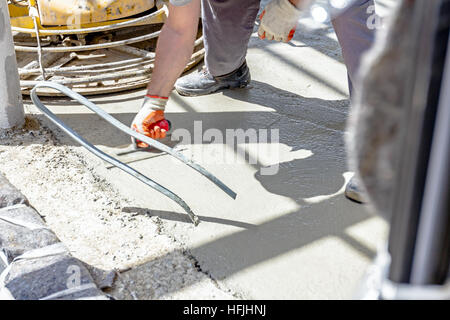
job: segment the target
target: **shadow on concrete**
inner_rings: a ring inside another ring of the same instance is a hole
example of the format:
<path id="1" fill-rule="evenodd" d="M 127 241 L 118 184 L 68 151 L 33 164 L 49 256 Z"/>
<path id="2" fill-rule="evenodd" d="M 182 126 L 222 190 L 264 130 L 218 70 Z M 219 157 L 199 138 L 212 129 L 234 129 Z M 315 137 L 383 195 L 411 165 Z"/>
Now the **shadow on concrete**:
<path id="1" fill-rule="evenodd" d="M 349 215 L 338 209 L 344 207 L 344 202 L 348 201 L 341 195 L 328 200 L 297 211 L 286 214 L 280 217 L 261 224 L 254 229 L 244 230 L 216 240 L 199 247 L 190 250 L 199 261 L 201 266 L 216 279 L 223 279 L 244 269 L 305 246 L 313 242 L 326 237 L 337 236 L 364 255 L 370 258 L 374 256 L 374 252 L 356 240 L 349 242 L 343 235 L 345 229 L 370 217 L 370 215 L 361 210 L 356 210 Z M 329 210 L 334 206 L 337 210 Z M 207 261 L 201 257 L 208 257 Z"/>
<path id="2" fill-rule="evenodd" d="M 337 237 L 369 260 L 374 257 L 375 252 L 347 233 L 346 229 L 371 217 L 360 205 L 352 204 L 341 194 L 335 195 L 317 203 L 308 203 L 305 199 L 321 195 L 332 195 L 341 189 L 345 182 L 343 174 L 346 170 L 343 131 L 345 127 L 348 103 L 346 100 L 332 101 L 310 98 L 305 98 L 260 82 L 254 81 L 251 90 L 231 90 L 222 92 L 227 97 L 261 105 L 274 111 L 259 112 L 195 113 L 186 100 L 182 100 L 188 113 L 182 115 L 184 119 L 180 124 L 191 132 L 193 131 L 192 120 L 202 120 L 204 129 L 216 128 L 223 132 L 232 121 L 223 119 L 235 119 L 236 128 L 251 128 L 253 123 L 247 123 L 246 119 L 263 119 L 267 125 L 260 124 L 261 128 L 276 128 L 280 130 L 280 142 L 297 149 L 307 149 L 312 151 L 313 155 L 305 159 L 282 162 L 277 175 L 265 176 L 261 174 L 262 164 L 253 165 L 257 170 L 254 176 L 268 192 L 292 199 L 301 206 L 299 210 L 285 214 L 278 218 L 256 225 L 224 219 L 200 217 L 206 223 L 217 223 L 237 226 L 245 229 L 189 250 L 202 270 L 215 279 L 222 280 L 242 270 L 308 245 L 316 241 L 329 237 Z M 149 210 L 141 208 L 126 208 L 131 212 L 161 217 L 160 219 L 190 223 L 185 215 L 172 212 Z M 163 264 L 171 259 L 171 253 L 150 262 L 150 264 Z M 179 289 L 196 283 L 187 281 Z M 289 103 L 280 105 L 280 97 Z M 259 91 L 269 93 L 263 96 Z"/>
<path id="3" fill-rule="evenodd" d="M 344 96 L 348 95 L 348 92 L 345 92 L 323 77 L 321 77 L 311 71 L 306 69 L 298 64 L 295 60 L 289 59 L 273 50 L 269 47 L 265 47 L 263 50 L 267 52 L 273 56 L 275 58 L 283 62 L 291 67 L 313 79 L 319 83 L 320 83 L 326 86 L 332 90 L 336 93 L 337 93 Z"/>
<path id="4" fill-rule="evenodd" d="M 164 220 L 174 221 L 192 224 L 192 222 L 188 216 L 184 214 L 173 212 L 157 210 L 152 210 L 143 208 L 133 207 L 126 207 L 121 210 L 127 213 L 132 213 L 151 217 L 156 216 Z M 258 227 L 256 225 L 238 221 L 213 217 L 202 216 L 198 216 L 202 222 L 206 222 L 227 225 L 233 226 L 245 229 L 253 229 Z"/>
<path id="5" fill-rule="evenodd" d="M 284 116 L 295 122 L 307 122 L 317 129 L 340 131 L 344 130 L 349 102 L 345 100 L 327 100 L 315 98 L 307 98 L 288 91 L 277 88 L 268 84 L 257 81 L 252 81 L 251 89 L 227 90 L 222 92 L 223 95 L 238 101 L 242 101 L 263 106 L 272 109 L 265 112 L 261 111 L 223 112 L 195 112 L 193 107 L 183 99 L 178 98 L 175 94 L 173 98 L 186 112 L 182 113 L 171 113 L 169 109 L 166 113 L 174 128 L 187 129 L 192 135 L 194 131 L 194 121 L 202 121 L 203 131 L 214 128 L 225 134 L 226 129 L 255 129 L 278 128 L 282 134 L 284 129 L 276 124 Z M 97 115 L 89 113 L 83 114 L 73 114 L 63 113 L 59 114 L 56 110 L 57 116 L 69 126 L 94 145 L 110 147 L 116 147 L 131 143 L 129 137 L 107 123 Z M 46 126 L 57 133 L 61 143 L 67 145 L 77 145 L 77 143 L 70 139 L 58 128 L 54 125 L 42 114 L 32 115 Z M 124 124 L 131 123 L 136 113 L 116 113 L 111 115 Z M 295 141 L 287 141 L 289 146 Z M 296 136 L 293 131 L 291 138 Z"/>
<path id="6" fill-rule="evenodd" d="M 138 103 L 142 102 L 142 88 L 127 91 L 126 97 L 123 97 L 123 92 L 114 93 L 97 95 L 85 96 L 86 98 L 99 105 L 108 104 L 112 104 L 124 102 L 134 101 L 134 100 Z M 45 96 L 40 97 L 42 102 L 46 105 L 51 106 L 63 107 L 68 106 L 79 106 L 80 103 L 65 96 L 57 96 L 53 97 Z M 34 104 L 29 96 L 23 95 L 23 102 L 26 104 Z"/>
<path id="7" fill-rule="evenodd" d="M 217 112 L 199 113 L 184 99 L 172 97 L 187 112 L 183 113 L 167 113 L 175 128 L 183 128 L 193 134 L 193 121 L 202 121 L 203 130 L 214 128 L 224 133 L 226 129 L 267 129 L 280 129 L 280 143 L 292 147 L 293 151 L 303 149 L 311 150 L 312 156 L 305 159 L 295 160 L 280 163 L 277 175 L 267 176 L 261 174 L 262 164 L 251 164 L 256 170 L 254 177 L 268 192 L 292 199 L 301 208 L 257 225 L 223 218 L 200 216 L 203 222 L 235 226 L 243 229 L 189 250 L 198 259 L 197 268 L 217 279 L 224 279 L 248 268 L 328 237 L 337 237 L 368 259 L 372 258 L 375 252 L 347 233 L 346 229 L 371 217 L 361 206 L 351 203 L 341 194 L 336 194 L 346 181 L 342 175 L 346 170 L 343 133 L 349 104 L 347 100 L 330 101 L 316 98 L 307 98 L 262 82 L 252 81 L 250 88 L 241 90 L 226 90 L 221 93 L 228 98 L 267 107 L 268 111 Z M 94 114 L 60 114 L 59 117 L 93 144 L 111 147 L 121 146 L 129 143 L 129 137 L 119 132 Z M 334 39 L 327 38 L 327 46 L 322 41 L 319 46 L 316 40 L 325 38 L 333 29 L 329 26 L 304 33 L 299 27 L 294 39 L 306 44 L 296 47 L 311 47 L 333 59 L 342 62 L 339 45 Z M 272 50 L 270 42 L 264 42 L 252 37 L 250 47 L 260 48 L 300 72 L 305 74 L 342 95 L 348 94 L 331 83 Z M 186 215 L 173 212 L 131 207 L 126 207 L 124 211 L 142 215 L 157 216 L 164 220 L 191 224 Z M 165 267 L 171 263 L 176 252 L 170 252 L 124 273 L 130 280 L 143 269 Z M 122 98 L 119 94 L 104 96 L 96 96 L 93 100 L 100 105 L 133 101 L 140 102 L 141 96 Z M 193 285 L 201 279 L 185 278 L 179 271 L 171 273 L 167 270 L 167 277 L 171 279 L 180 278 L 184 279 L 165 291 L 176 291 Z M 59 133 L 61 144 L 77 145 L 67 138 L 42 115 L 36 115 L 43 123 Z M 45 99 L 47 105 L 78 105 L 78 103 L 64 99 Z M 130 124 L 135 114 L 119 113 L 112 115 L 125 124 Z M 331 195 L 322 201 L 313 204 L 305 200 L 320 195 Z M 147 278 L 146 283 L 158 282 L 159 279 Z M 137 296 L 144 299 L 150 294 L 143 292 Z M 298 272 L 302 273 L 302 266 L 298 266 Z M 156 283 L 155 288 L 165 284 Z M 146 289 L 143 283 L 139 288 Z"/>
<path id="8" fill-rule="evenodd" d="M 346 123 L 348 100 L 329 101 L 315 98 L 308 98 L 254 80 L 250 89 L 222 91 L 222 94 L 231 99 L 252 103 L 268 108 L 267 112 L 262 111 L 224 112 L 211 112 L 203 113 L 195 112 L 186 100 L 176 99 L 186 111 L 185 113 L 167 113 L 175 128 L 183 128 L 193 134 L 195 121 L 202 121 L 203 131 L 213 127 L 223 133 L 228 129 L 278 129 L 280 133 L 280 143 L 290 146 L 294 150 L 307 149 L 313 153 L 309 158 L 281 163 L 277 175 L 265 176 L 261 174 L 262 165 L 258 163 L 253 165 L 256 170 L 254 177 L 270 193 L 290 198 L 300 205 L 299 209 L 258 225 L 226 219 L 201 216 L 203 222 L 230 225 L 245 229 L 190 249 L 202 270 L 215 279 L 224 279 L 242 270 L 305 246 L 315 241 L 329 237 L 337 237 L 366 257 L 372 258 L 375 252 L 345 232 L 346 228 L 372 217 L 359 206 L 349 203 L 342 194 L 331 196 L 318 203 L 309 203 L 304 199 L 322 195 L 332 195 L 341 189 L 345 181 L 342 175 L 346 169 L 343 133 Z M 95 145 L 115 147 L 129 143 L 129 137 L 107 124 L 96 115 L 88 114 L 60 114 L 61 119 Z M 186 216 L 179 213 L 128 207 L 123 209 L 128 212 L 159 217 L 164 220 L 190 223 Z M 172 260 L 172 252 L 137 267 L 143 268 L 157 264 L 163 265 Z M 127 113 L 112 115 L 124 123 L 130 123 L 135 114 Z M 170 290 L 174 291 L 193 285 L 195 281 L 186 280 Z M 39 119 L 53 130 L 59 131 L 41 115 L 37 115 Z M 77 144 L 64 137 L 60 143 L 71 145 Z M 126 271 L 132 279 L 134 270 Z"/>
<path id="9" fill-rule="evenodd" d="M 288 213 L 280 217 L 215 240 L 189 250 L 197 268 L 216 280 L 222 280 L 245 269 L 308 245 L 316 241 L 330 237 L 337 237 L 369 260 L 374 257 L 375 252 L 356 239 L 346 233 L 344 229 L 372 217 L 363 210 L 354 210 L 348 212 L 342 208 L 347 207 L 347 200 L 342 196 L 337 196 L 326 201 L 303 208 L 298 211 Z M 143 280 L 142 274 L 150 269 L 169 265 L 173 260 L 174 251 L 162 256 L 141 265 L 134 269 L 125 272 L 128 281 Z M 172 274 L 166 275 L 165 281 L 173 283 L 175 278 L 183 278 L 183 281 L 178 281 L 176 286 L 166 288 L 168 294 L 196 284 L 201 279 L 188 278 L 184 279 L 185 275 L 176 271 Z M 158 298 L 150 295 L 149 290 L 141 290 L 148 285 L 152 285 L 155 279 L 145 279 L 145 284 L 138 286 L 136 294 L 139 298 Z M 151 215 L 156 215 L 163 218 L 169 216 L 172 220 L 175 216 L 171 213 L 152 212 Z M 298 265 L 298 273 L 302 273 L 303 265 Z M 300 291 L 298 296 L 289 298 L 296 299 L 303 297 Z M 174 219 L 185 222 L 184 218 L 180 216 Z"/>

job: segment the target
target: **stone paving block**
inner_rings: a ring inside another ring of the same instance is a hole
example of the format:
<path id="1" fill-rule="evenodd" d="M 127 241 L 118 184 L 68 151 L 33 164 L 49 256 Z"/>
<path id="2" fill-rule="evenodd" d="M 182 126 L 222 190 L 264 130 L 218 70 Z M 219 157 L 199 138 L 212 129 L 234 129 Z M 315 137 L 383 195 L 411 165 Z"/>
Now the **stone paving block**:
<path id="1" fill-rule="evenodd" d="M 87 299 L 108 299 L 96 286 L 88 271 L 80 261 L 71 256 L 62 243 L 58 243 L 53 245 L 38 249 L 29 251 L 23 255 L 15 259 L 0 277 L 0 298 L 5 298 L 21 300 L 55 299 L 60 300 Z"/>
<path id="2" fill-rule="evenodd" d="M 0 175 L 0 208 L 2 208 L 18 204 L 28 204 L 28 201 L 24 195 L 16 188 L 1 174 Z"/>
<path id="3" fill-rule="evenodd" d="M 53 232 L 49 230 L 36 211 L 32 208 L 22 205 L 21 205 L 0 209 L 0 247 L 9 263 L 15 258 L 23 254 L 27 251 L 44 247 L 60 242 L 59 240 Z"/>
<path id="4" fill-rule="evenodd" d="M 113 270 L 105 270 L 97 268 L 87 264 L 83 263 L 84 266 L 86 267 L 93 279 L 98 288 L 104 290 L 112 287 L 115 281 L 116 277 L 116 272 Z"/>
<path id="5" fill-rule="evenodd" d="M 0 275 L 7 266 L 5 262 L 0 258 Z"/>
<path id="6" fill-rule="evenodd" d="M 39 299 L 107 299 L 105 295 L 98 289 L 87 268 L 78 260 L 71 256 L 68 251 L 53 232 L 48 228 L 34 209 L 22 204 L 0 208 L 0 299 L 34 300 Z"/>

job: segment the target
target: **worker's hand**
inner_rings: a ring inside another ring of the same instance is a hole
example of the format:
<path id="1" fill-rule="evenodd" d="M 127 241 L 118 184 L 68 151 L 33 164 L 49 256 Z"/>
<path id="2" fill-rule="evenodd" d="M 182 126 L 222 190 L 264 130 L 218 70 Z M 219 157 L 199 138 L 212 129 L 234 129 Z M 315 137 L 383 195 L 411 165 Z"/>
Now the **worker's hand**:
<path id="1" fill-rule="evenodd" d="M 167 121 L 165 121 L 164 112 L 165 108 L 168 98 L 164 97 L 154 96 L 147 95 L 144 99 L 144 101 L 141 109 L 134 119 L 132 123 L 132 129 L 153 139 L 161 139 L 165 137 L 168 129 L 167 125 Z M 137 148 L 146 148 L 149 146 L 147 144 L 133 138 L 131 139 Z"/>
<path id="2" fill-rule="evenodd" d="M 301 10 L 297 9 L 289 0 L 272 0 L 264 9 L 260 17 L 260 25 L 258 30 L 258 34 L 261 39 L 280 41 L 286 42 L 290 41 L 293 37 L 297 26 L 298 20 L 301 14 Z"/>

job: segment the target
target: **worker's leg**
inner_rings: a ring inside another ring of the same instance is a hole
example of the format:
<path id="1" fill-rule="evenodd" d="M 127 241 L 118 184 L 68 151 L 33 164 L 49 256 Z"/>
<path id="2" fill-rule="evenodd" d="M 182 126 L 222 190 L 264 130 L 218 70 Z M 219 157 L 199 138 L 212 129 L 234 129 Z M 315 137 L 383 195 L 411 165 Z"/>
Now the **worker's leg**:
<path id="1" fill-rule="evenodd" d="M 343 58 L 346 65 L 348 74 L 350 96 L 352 94 L 362 55 L 371 47 L 374 41 L 375 30 L 369 28 L 368 22 L 373 12 L 369 7 L 374 5 L 374 0 L 358 0 L 346 11 L 341 15 L 332 21 L 336 33 L 342 49 Z M 352 200 L 359 202 L 365 202 L 365 197 L 359 186 L 359 182 L 353 179 L 346 185 L 345 195 Z"/>
<path id="2" fill-rule="evenodd" d="M 349 89 L 351 95 L 355 82 L 355 78 L 359 68 L 361 57 L 372 45 L 374 41 L 375 30 L 368 28 L 368 22 L 370 17 L 374 12 L 370 10 L 370 6 L 374 6 L 374 0 L 357 0 L 352 6 L 341 15 L 333 19 L 332 23 L 342 49 L 343 58 L 347 69 L 349 81 Z"/>
<path id="3" fill-rule="evenodd" d="M 250 82 L 250 74 L 247 66 L 245 62 L 247 51 L 248 42 L 253 31 L 255 21 L 259 8 L 260 0 L 202 0 L 202 14 L 204 43 L 206 52 L 205 57 L 206 70 L 192 73 L 178 80 L 175 87 L 180 94 L 192 96 L 197 95 L 208 94 L 224 88 L 244 87 Z"/>
<path id="4" fill-rule="evenodd" d="M 260 0 L 202 0 L 202 11 L 204 42 L 206 51 L 205 62 L 210 73 L 214 76 L 219 76 L 230 73 L 238 68 L 245 60 L 248 42 L 254 27 L 255 21 L 259 8 Z"/>

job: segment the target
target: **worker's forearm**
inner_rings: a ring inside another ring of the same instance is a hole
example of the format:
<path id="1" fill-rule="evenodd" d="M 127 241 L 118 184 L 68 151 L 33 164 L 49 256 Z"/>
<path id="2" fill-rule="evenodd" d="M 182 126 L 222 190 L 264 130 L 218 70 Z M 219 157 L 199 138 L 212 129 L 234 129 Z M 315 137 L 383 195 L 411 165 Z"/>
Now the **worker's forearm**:
<path id="1" fill-rule="evenodd" d="M 307 5 L 312 1 L 310 0 L 290 0 L 288 1 L 296 7 L 300 9 L 304 8 Z"/>
<path id="2" fill-rule="evenodd" d="M 161 96 L 165 97 L 169 96 L 177 79 L 183 71 L 192 54 L 197 29 L 197 25 L 196 23 L 192 30 L 185 30 L 181 33 L 176 31 L 167 23 L 162 29 L 161 33 L 158 40 L 156 52 L 155 67 L 152 74 L 152 79 L 148 87 L 148 94 Z"/>

